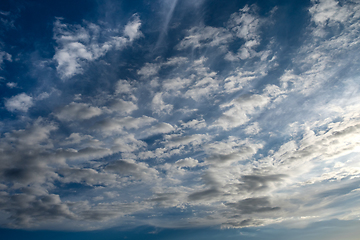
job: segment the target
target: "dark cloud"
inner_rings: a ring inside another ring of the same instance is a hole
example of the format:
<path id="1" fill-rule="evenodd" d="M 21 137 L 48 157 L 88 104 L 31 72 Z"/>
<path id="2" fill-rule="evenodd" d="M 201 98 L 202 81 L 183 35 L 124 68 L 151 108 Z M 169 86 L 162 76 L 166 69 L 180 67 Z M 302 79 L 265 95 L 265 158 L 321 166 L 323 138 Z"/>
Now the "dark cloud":
<path id="1" fill-rule="evenodd" d="M 30 227 L 39 224 L 40 222 L 57 220 L 64 219 L 76 219 L 76 215 L 71 211 L 66 203 L 62 203 L 58 195 L 50 194 L 49 195 L 37 196 L 25 194 L 16 194 L 11 196 L 6 196 L 3 200 L 0 205 L 0 209 L 10 214 L 8 226 L 13 226 Z"/>
<path id="2" fill-rule="evenodd" d="M 196 192 L 189 195 L 188 198 L 191 201 L 196 201 L 210 199 L 218 196 L 221 195 L 221 191 L 220 191 L 217 189 L 213 188 L 205 190 Z"/>
<path id="3" fill-rule="evenodd" d="M 258 213 L 275 211 L 280 210 L 280 207 L 271 207 L 270 203 L 267 197 L 263 197 L 261 198 L 248 198 L 240 201 L 236 203 L 227 203 L 226 205 L 232 208 L 239 210 L 241 214 L 247 214 Z"/>
<path id="4" fill-rule="evenodd" d="M 265 190 L 269 188 L 269 184 L 282 181 L 288 175 L 282 174 L 279 174 L 275 175 L 269 175 L 265 176 L 257 175 L 247 175 L 241 176 L 241 181 L 243 182 L 239 184 L 238 187 L 240 190 L 244 190 L 249 192 L 253 192 Z"/>

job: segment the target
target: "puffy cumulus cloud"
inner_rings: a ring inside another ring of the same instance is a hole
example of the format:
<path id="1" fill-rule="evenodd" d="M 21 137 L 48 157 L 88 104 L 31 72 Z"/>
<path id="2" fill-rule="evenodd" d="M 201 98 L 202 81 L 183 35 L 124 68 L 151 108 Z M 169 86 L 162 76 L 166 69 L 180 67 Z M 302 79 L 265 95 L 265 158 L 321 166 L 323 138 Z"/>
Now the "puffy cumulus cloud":
<path id="1" fill-rule="evenodd" d="M 181 159 L 176 161 L 175 164 L 176 166 L 183 167 L 195 167 L 199 165 L 199 164 L 198 160 L 194 159 L 190 157 L 190 158 Z"/>
<path id="2" fill-rule="evenodd" d="M 59 110 L 55 115 L 59 120 L 63 121 L 67 121 L 82 120 L 89 119 L 102 114 L 102 110 L 100 108 L 91 106 L 89 104 L 72 102 Z"/>
<path id="3" fill-rule="evenodd" d="M 140 29 L 141 25 L 141 22 L 139 16 L 136 14 L 135 13 L 132 17 L 132 20 L 127 23 L 124 30 L 124 35 L 129 38 L 130 42 L 142 36 L 142 34 L 139 29 Z"/>
<path id="4" fill-rule="evenodd" d="M 5 106 L 7 110 L 12 112 L 14 111 L 18 111 L 27 112 L 29 108 L 30 108 L 34 105 L 33 98 L 25 93 L 21 93 L 6 100 L 5 102 Z"/>
<path id="5" fill-rule="evenodd" d="M 123 36 L 119 36 L 119 32 L 114 29 L 102 29 L 101 26 L 91 23 L 84 22 L 84 26 L 61 23 L 63 19 L 59 18 L 54 22 L 54 38 L 58 45 L 53 59 L 58 63 L 57 70 L 60 76 L 63 80 L 67 79 L 75 75 L 83 72 L 83 68 L 86 62 L 95 60 L 105 55 L 109 50 L 113 49 L 120 50 L 127 46 L 142 35 L 140 31 L 141 22 L 138 16 L 134 15 L 124 28 Z"/>

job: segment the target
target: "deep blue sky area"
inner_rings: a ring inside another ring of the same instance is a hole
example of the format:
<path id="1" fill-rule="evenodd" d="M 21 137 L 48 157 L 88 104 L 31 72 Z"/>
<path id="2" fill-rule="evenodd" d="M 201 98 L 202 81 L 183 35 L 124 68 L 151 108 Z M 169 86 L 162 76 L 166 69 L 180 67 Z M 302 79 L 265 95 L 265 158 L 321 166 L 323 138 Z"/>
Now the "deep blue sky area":
<path id="1" fill-rule="evenodd" d="M 360 5 L 358 0 L 257 0 L 195 0 L 140 0 L 48 1 L 2 0 L 0 4 L 0 239 L 210 239 L 233 239 L 254 240 L 271 239 L 357 240 L 360 211 L 359 193 L 360 109 L 360 55 Z"/>

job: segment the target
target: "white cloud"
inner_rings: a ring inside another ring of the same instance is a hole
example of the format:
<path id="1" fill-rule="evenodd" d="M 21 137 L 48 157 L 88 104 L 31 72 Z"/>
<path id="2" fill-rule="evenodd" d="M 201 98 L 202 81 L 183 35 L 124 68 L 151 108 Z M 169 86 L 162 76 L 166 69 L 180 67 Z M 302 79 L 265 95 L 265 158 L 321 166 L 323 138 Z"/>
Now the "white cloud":
<path id="1" fill-rule="evenodd" d="M 229 103 L 220 105 L 220 108 L 227 109 L 212 126 L 217 126 L 221 127 L 226 130 L 240 126 L 248 122 L 252 113 L 253 115 L 257 109 L 261 110 L 264 107 L 269 103 L 271 99 L 266 96 L 255 94 L 250 94 L 244 95 L 238 98 L 233 100 Z"/>
<path id="2" fill-rule="evenodd" d="M 192 82 L 191 79 L 176 77 L 178 78 L 170 79 L 163 81 L 163 86 L 164 90 L 169 91 L 174 91 L 183 89 L 189 85 Z"/>
<path id="3" fill-rule="evenodd" d="M 163 93 L 159 92 L 158 93 L 157 92 L 153 98 L 152 102 L 152 106 L 153 112 L 158 114 L 160 115 L 164 114 L 168 114 L 172 111 L 173 107 L 174 106 L 170 104 L 166 104 L 163 100 Z"/>
<path id="4" fill-rule="evenodd" d="M 225 44 L 229 42 L 232 38 L 233 37 L 226 29 L 222 28 L 216 28 L 208 26 L 204 26 L 206 27 L 194 27 L 189 30 L 188 29 L 187 36 L 177 45 L 176 49 L 182 50 L 190 47 L 194 48 L 207 47 L 213 47 Z"/>
<path id="5" fill-rule="evenodd" d="M 11 62 L 12 62 L 12 55 L 4 51 L 0 51 L 0 69 L 1 71 L 4 60 Z"/>
<path id="6" fill-rule="evenodd" d="M 107 135 L 109 134 L 113 134 L 121 132 L 125 129 L 129 130 L 132 129 L 138 129 L 145 126 L 149 125 L 157 120 L 155 119 L 147 116 L 143 116 L 138 118 L 134 118 L 129 116 L 128 117 L 120 118 L 107 118 L 100 121 L 96 123 L 93 127 L 93 129 L 98 130 L 102 133 Z"/>
<path id="7" fill-rule="evenodd" d="M 183 167 L 190 167 L 192 168 L 198 166 L 199 164 L 198 160 L 194 159 L 190 157 L 190 158 L 181 159 L 176 161 L 175 164 L 176 166 Z"/>
<path id="8" fill-rule="evenodd" d="M 17 83 L 11 82 L 7 82 L 6 85 L 7 87 L 12 88 L 16 88 L 17 87 Z"/>
<path id="9" fill-rule="evenodd" d="M 88 105 L 90 104 L 72 102 L 68 105 L 62 108 L 56 113 L 55 114 L 56 117 L 62 121 L 67 121 L 82 120 L 89 119 L 102 114 L 102 110 L 99 108 Z"/>
<path id="10" fill-rule="evenodd" d="M 119 50 L 127 46 L 136 39 L 143 35 L 142 34 L 139 29 L 141 25 L 140 20 L 138 16 L 133 16 L 133 18 L 125 27 L 124 32 L 124 36 L 116 36 L 117 32 L 112 29 L 107 29 L 102 32 L 100 26 L 90 23 L 85 26 L 65 24 L 61 22 L 62 19 L 58 18 L 54 24 L 54 38 L 58 45 L 53 59 L 58 63 L 57 70 L 60 76 L 64 80 L 73 77 L 74 75 L 82 73 L 86 62 L 95 60 L 103 56 L 111 49 L 115 49 Z M 105 41 L 98 40 L 105 36 Z"/>
<path id="11" fill-rule="evenodd" d="M 130 42 L 142 36 L 142 33 L 140 32 L 141 22 L 138 15 L 133 15 L 133 19 L 126 25 L 124 31 L 124 35 L 128 37 L 130 41 Z"/>
<path id="12" fill-rule="evenodd" d="M 263 24 L 270 19 L 258 16 L 254 6 L 244 8 L 230 16 L 224 27 L 196 26 L 185 32 L 186 36 L 175 45 L 176 54 L 162 61 L 164 55 L 146 55 L 153 60 L 139 66 L 132 61 L 123 61 L 119 71 L 104 73 L 103 77 L 110 76 L 105 88 L 97 89 L 98 94 L 90 96 L 83 90 L 80 95 L 70 91 L 70 97 L 77 101 L 61 107 L 42 119 L 31 121 L 30 116 L 22 116 L 13 124 L 1 123 L 0 146 L 0 210 L 3 215 L 0 219 L 0 224 L 10 222 L 12 227 L 22 228 L 37 223 L 39 228 L 86 230 L 114 227 L 124 224 L 135 226 L 147 224 L 158 227 L 204 227 L 216 225 L 227 228 L 258 226 L 270 224 L 304 224 L 331 218 L 356 219 L 358 215 L 360 165 L 358 160 L 360 149 L 360 127 L 358 73 L 359 13 L 353 2 L 328 1 L 312 1 L 308 26 L 304 31 L 305 43 L 297 49 L 293 46 L 295 54 L 284 60 L 281 51 L 283 47 L 271 34 L 263 37 Z M 123 29 L 102 29 L 106 24 L 97 25 L 85 22 L 81 25 L 64 24 L 60 19 L 55 23 L 54 32 L 58 45 L 54 59 L 58 64 L 59 74 L 65 79 L 86 70 L 86 62 L 98 60 L 112 49 L 121 49 L 141 36 L 139 18 L 135 16 Z M 30 96 L 24 93 L 5 100 L 5 107 L 10 111 L 27 111 L 36 102 L 50 97 L 51 92 L 40 88 Z M 58 126 L 50 120 L 56 116 Z M 279 55 L 272 56 L 279 46 Z M 175 31 L 185 25 L 173 26 Z M 265 46 L 265 38 L 271 42 Z M 63 82 L 65 90 L 69 83 Z M 140 77 L 134 81 L 131 76 Z"/>
<path id="13" fill-rule="evenodd" d="M 130 101 L 125 101 L 121 99 L 115 99 L 110 103 L 109 107 L 111 110 L 119 112 L 123 114 L 129 114 L 138 109 L 138 106 L 132 102 Z"/>
<path id="14" fill-rule="evenodd" d="M 198 129 L 205 128 L 207 125 L 204 119 L 203 118 L 199 120 L 198 119 L 194 119 L 185 123 L 183 121 L 181 124 L 182 127 L 185 128 L 189 128 Z"/>
<path id="15" fill-rule="evenodd" d="M 174 131 L 175 129 L 171 124 L 167 123 L 160 123 L 156 125 L 155 125 L 150 128 L 145 130 L 144 133 L 144 134 L 148 135 L 152 135 L 168 133 Z"/>
<path id="16" fill-rule="evenodd" d="M 29 108 L 33 106 L 34 105 L 33 98 L 25 93 L 21 93 L 6 100 L 5 102 L 5 106 L 7 110 L 12 112 L 14 111 L 18 111 L 27 112 Z"/>
<path id="17" fill-rule="evenodd" d="M 158 64 L 146 63 L 141 69 L 137 71 L 137 74 L 147 77 L 149 77 L 157 74 L 161 66 Z"/>
<path id="18" fill-rule="evenodd" d="M 345 4 L 344 6 L 340 6 L 338 1 L 336 0 L 312 0 L 313 5 L 309 10 L 310 13 L 312 17 L 312 20 L 317 24 L 321 25 L 330 24 L 326 21 L 333 22 L 343 22 L 347 21 L 349 16 L 351 16 L 352 11 L 347 8 L 351 6 L 352 1 L 349 1 L 349 5 Z M 356 8 L 355 4 L 354 7 Z"/>
<path id="19" fill-rule="evenodd" d="M 261 131 L 261 127 L 260 129 L 258 122 L 255 122 L 245 128 L 245 133 L 250 135 L 254 135 L 259 133 Z"/>

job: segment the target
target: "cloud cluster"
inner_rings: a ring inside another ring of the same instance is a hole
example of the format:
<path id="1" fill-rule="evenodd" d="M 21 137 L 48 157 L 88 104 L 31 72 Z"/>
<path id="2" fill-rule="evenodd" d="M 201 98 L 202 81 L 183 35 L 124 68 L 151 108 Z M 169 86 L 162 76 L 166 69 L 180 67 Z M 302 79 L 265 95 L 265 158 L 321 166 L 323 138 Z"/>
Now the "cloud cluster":
<path id="1" fill-rule="evenodd" d="M 54 38 L 58 45 L 53 59 L 58 63 L 57 70 L 62 79 L 67 79 L 75 75 L 83 72 L 83 66 L 88 61 L 93 61 L 105 55 L 109 51 L 113 49 L 120 50 L 127 46 L 142 35 L 140 30 L 141 22 L 138 16 L 134 15 L 132 20 L 128 22 L 123 31 L 122 36 L 118 36 L 121 34 L 113 29 L 102 29 L 101 26 L 91 23 L 85 22 L 85 26 L 68 24 L 62 23 L 63 19 L 59 18 L 54 22 Z M 101 41 L 104 37 L 106 41 Z"/>
<path id="2" fill-rule="evenodd" d="M 340 2 L 333 0 L 311 1 L 303 32 L 306 41 L 284 57 L 279 46 L 269 23 L 278 21 L 275 8 L 264 16 L 256 5 L 245 6 L 229 15 L 221 27 L 207 25 L 203 22 L 180 25 L 171 25 L 171 19 L 176 12 L 177 1 L 173 1 L 161 36 L 151 46 L 159 46 L 159 42 L 165 41 L 164 33 L 177 28 L 179 38 L 174 38 L 169 53 L 155 57 L 148 53 L 149 41 L 156 39 L 143 26 L 139 16 L 135 15 L 120 29 L 105 28 L 103 23 L 66 24 L 64 19 L 58 18 L 53 24 L 53 39 L 56 44 L 53 60 L 57 65 L 52 69 L 62 80 L 85 77 L 90 62 L 96 66 L 113 51 L 123 50 L 142 37 L 147 41 L 141 41 L 124 55 L 125 60 L 109 68 L 107 86 L 88 92 L 85 84 L 99 83 L 99 79 L 88 74 L 85 82 L 60 81 L 65 94 L 51 95 L 40 88 L 34 93 L 30 88 L 4 99 L 4 111 L 9 111 L 14 119 L 1 119 L 0 152 L 0 212 L 5 216 L 0 221 L 4 226 L 23 228 L 72 229 L 75 225 L 84 230 L 124 225 L 138 226 L 146 224 L 158 227 L 196 227 L 217 225 L 227 229 L 282 223 L 291 226 L 334 218 L 343 219 L 356 219 L 360 211 L 358 207 L 360 166 L 357 160 L 360 148 L 360 127 L 358 74 L 359 26 L 359 5 L 356 1 Z M 40 106 L 40 100 L 53 99 L 57 104 Z M 18 91 L 16 85 L 8 84 L 9 90 Z M 3 54 L 0 60 L 10 58 Z"/>

